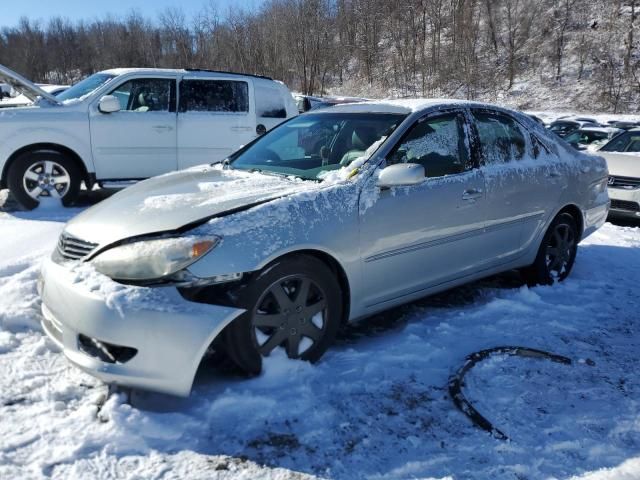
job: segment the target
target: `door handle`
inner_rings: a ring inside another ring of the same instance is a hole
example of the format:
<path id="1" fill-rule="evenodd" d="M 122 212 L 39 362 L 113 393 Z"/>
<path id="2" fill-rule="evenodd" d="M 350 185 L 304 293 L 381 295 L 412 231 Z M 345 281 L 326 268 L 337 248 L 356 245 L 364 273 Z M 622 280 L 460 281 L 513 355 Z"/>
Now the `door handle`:
<path id="1" fill-rule="evenodd" d="M 548 179 L 549 178 L 558 178 L 562 175 L 560 173 L 555 171 L 552 171 L 547 174 Z"/>
<path id="2" fill-rule="evenodd" d="M 475 199 L 480 197 L 483 195 L 483 191 L 480 189 L 468 189 L 463 192 L 462 197 L 463 200 L 475 200 Z"/>
<path id="3" fill-rule="evenodd" d="M 173 127 L 168 125 L 156 125 L 151 128 L 159 132 L 168 131 L 172 131 L 173 129 Z"/>
<path id="4" fill-rule="evenodd" d="M 251 128 L 253 127 L 239 126 L 234 126 L 230 128 L 232 129 L 231 130 L 235 132 L 246 132 L 254 130 Z"/>

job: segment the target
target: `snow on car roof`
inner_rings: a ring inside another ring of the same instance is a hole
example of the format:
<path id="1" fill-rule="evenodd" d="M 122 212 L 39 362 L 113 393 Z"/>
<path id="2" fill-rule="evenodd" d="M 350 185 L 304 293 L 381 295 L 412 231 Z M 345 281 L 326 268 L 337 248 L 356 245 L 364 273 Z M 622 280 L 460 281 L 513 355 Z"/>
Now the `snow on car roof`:
<path id="1" fill-rule="evenodd" d="M 415 98 L 413 99 L 381 100 L 369 101 L 358 103 L 352 103 L 336 105 L 329 110 L 319 111 L 316 113 L 335 113 L 339 112 L 350 113 L 402 113 L 407 114 L 423 110 L 434 107 L 443 106 L 468 105 L 485 107 L 489 106 L 495 108 L 496 106 L 485 103 L 456 99 L 443 99 Z"/>
<path id="2" fill-rule="evenodd" d="M 594 127 L 586 126 L 581 128 L 577 131 L 587 132 L 591 132 L 608 133 L 620 131 L 622 130 L 614 127 Z"/>

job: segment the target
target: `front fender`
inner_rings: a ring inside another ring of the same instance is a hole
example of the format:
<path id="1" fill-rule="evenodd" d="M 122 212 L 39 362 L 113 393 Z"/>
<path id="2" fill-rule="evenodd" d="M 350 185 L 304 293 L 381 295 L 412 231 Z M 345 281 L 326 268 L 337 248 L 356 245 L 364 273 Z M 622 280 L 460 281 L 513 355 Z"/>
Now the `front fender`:
<path id="1" fill-rule="evenodd" d="M 5 115 L 2 119 L 3 138 L 0 142 L 0 166 L 4 172 L 6 163 L 14 153 L 26 147 L 37 144 L 49 144 L 63 146 L 75 152 L 83 162 L 87 171 L 91 173 L 95 171 L 91 150 L 89 124 L 86 112 L 65 112 L 61 116 L 59 110 L 65 107 L 53 107 L 42 113 L 35 112 L 31 115 L 24 114 L 20 115 Z M 55 115 L 52 110 L 58 111 Z"/>
<path id="2" fill-rule="evenodd" d="M 353 183 L 344 183 L 288 196 L 225 217 L 213 219 L 194 230 L 195 234 L 219 235 L 223 240 L 213 251 L 189 267 L 190 272 L 201 279 L 217 275 L 258 271 L 274 260 L 290 253 L 307 250 L 321 252 L 332 257 L 342 268 L 353 291 L 361 282 L 357 197 L 359 188 Z"/>

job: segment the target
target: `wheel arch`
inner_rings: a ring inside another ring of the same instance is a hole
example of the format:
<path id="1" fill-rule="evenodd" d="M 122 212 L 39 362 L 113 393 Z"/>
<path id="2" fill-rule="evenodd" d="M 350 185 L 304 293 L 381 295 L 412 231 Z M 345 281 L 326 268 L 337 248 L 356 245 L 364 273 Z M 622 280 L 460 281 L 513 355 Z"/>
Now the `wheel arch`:
<path id="1" fill-rule="evenodd" d="M 69 157 L 76 165 L 80 169 L 83 179 L 89 188 L 93 185 L 94 181 L 93 176 L 88 171 L 85 163 L 77 152 L 70 148 L 60 144 L 52 143 L 36 143 L 21 147 L 10 155 L 4 165 L 0 179 L 0 188 L 7 188 L 7 180 L 8 174 L 12 165 L 17 158 L 23 154 L 41 151 L 54 151 Z"/>
<path id="2" fill-rule="evenodd" d="M 578 228 L 578 238 L 581 238 L 584 231 L 584 220 L 583 215 L 581 209 L 577 205 L 573 204 L 568 204 L 559 210 L 553 218 L 552 221 L 560 214 L 567 213 L 571 215 L 574 219 Z"/>

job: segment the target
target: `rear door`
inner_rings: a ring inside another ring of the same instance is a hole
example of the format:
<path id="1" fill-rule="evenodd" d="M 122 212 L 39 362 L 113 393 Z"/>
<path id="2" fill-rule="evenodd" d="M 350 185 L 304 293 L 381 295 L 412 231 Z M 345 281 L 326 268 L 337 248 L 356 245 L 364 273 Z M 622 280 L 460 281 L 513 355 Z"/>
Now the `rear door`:
<path id="1" fill-rule="evenodd" d="M 513 118 L 507 114 L 489 109 L 476 109 L 471 110 L 477 137 L 474 147 L 479 155 L 486 186 L 487 216 L 486 235 L 489 248 L 487 254 L 494 258 L 496 264 L 505 263 L 517 257 L 530 243 L 556 206 L 563 191 L 567 186 L 567 172 L 564 165 L 530 132 Z"/>
<path id="2" fill-rule="evenodd" d="M 425 117 L 414 124 L 388 157 L 386 163 L 417 163 L 425 166 L 426 178 L 421 184 L 380 190 L 374 175 L 363 188 L 360 201 L 361 240 L 364 278 L 367 284 L 364 295 L 367 306 L 374 308 L 394 300 L 419 293 L 425 289 L 474 272 L 487 262 L 484 250 L 484 227 L 486 212 L 483 177 L 469 150 L 468 126 L 464 111 L 440 112 Z"/>
<path id="3" fill-rule="evenodd" d="M 256 120 L 253 85 L 248 79 L 237 79 L 209 77 L 201 78 L 184 77 L 179 85 L 178 130 L 177 140 L 178 154 L 178 164 L 180 169 L 205 163 L 220 161 L 256 137 Z"/>
<path id="4" fill-rule="evenodd" d="M 114 113 L 101 113 L 98 108 L 98 99 L 90 108 L 90 124 L 92 148 L 97 179 L 143 179 L 177 169 L 176 144 L 176 103 L 175 99 L 176 83 L 175 77 L 163 76 L 155 76 L 124 80 L 108 93 L 117 97 L 120 102 L 121 110 Z"/>

